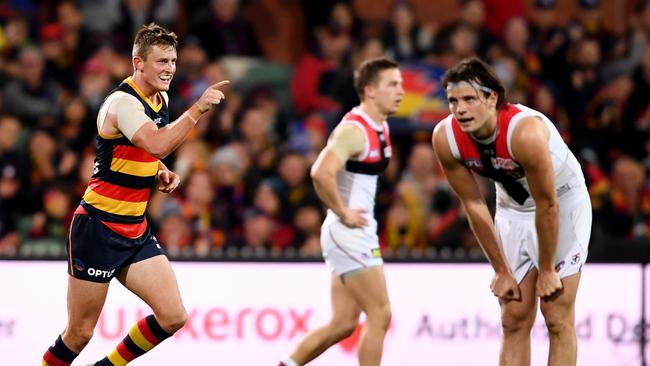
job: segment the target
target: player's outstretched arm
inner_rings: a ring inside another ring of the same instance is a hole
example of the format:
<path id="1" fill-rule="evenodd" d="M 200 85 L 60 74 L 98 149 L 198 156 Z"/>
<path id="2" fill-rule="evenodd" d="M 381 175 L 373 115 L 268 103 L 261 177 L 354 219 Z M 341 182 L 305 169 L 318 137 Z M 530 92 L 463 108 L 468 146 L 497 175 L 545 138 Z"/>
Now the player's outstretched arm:
<path id="1" fill-rule="evenodd" d="M 208 111 L 212 106 L 220 103 L 225 97 L 220 88 L 228 84 L 230 82 L 226 80 L 214 84 L 207 88 L 199 99 L 186 111 L 176 120 L 161 128 L 152 123 L 146 123 L 141 126 L 133 136 L 131 140 L 133 144 L 143 149 L 155 157 L 161 159 L 167 156 L 173 151 L 182 143 L 189 132 L 196 124 L 202 115 Z M 120 117 L 118 114 L 118 127 L 120 123 Z"/>

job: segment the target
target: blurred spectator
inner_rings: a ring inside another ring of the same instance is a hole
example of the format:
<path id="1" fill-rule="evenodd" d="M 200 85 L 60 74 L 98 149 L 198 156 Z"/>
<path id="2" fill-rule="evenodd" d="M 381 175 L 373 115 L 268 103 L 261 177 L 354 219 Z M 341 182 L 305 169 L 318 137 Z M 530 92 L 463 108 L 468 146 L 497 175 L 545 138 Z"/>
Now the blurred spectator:
<path id="1" fill-rule="evenodd" d="M 575 54 L 574 60 L 568 71 L 568 77 L 564 80 L 563 89 L 566 90 L 563 101 L 567 108 L 567 113 L 574 129 L 571 134 L 575 136 L 575 129 L 579 128 L 581 122 L 585 117 L 583 112 L 591 99 L 600 88 L 602 84 L 600 76 L 600 70 L 602 57 L 600 45 L 597 39 L 593 38 L 584 38 L 576 42 L 573 47 Z"/>
<path id="2" fill-rule="evenodd" d="M 529 77 L 525 70 L 517 58 L 510 53 L 504 53 L 496 56 L 492 62 L 492 66 L 497 76 L 501 79 L 506 91 L 506 95 L 510 103 L 523 103 L 527 101 L 526 99 Z"/>
<path id="3" fill-rule="evenodd" d="M 181 182 L 185 182 L 192 171 L 200 170 L 206 170 L 208 167 L 208 163 L 210 155 L 210 148 L 203 140 L 195 140 L 193 141 L 188 141 L 179 147 L 176 153 L 176 158 L 173 167 L 174 172 L 179 175 Z"/>
<path id="4" fill-rule="evenodd" d="M 370 59 L 377 58 L 385 55 L 386 51 L 382 42 L 379 38 L 373 37 L 362 41 L 355 51 L 352 57 L 352 62 L 353 68 L 357 67 L 363 62 Z"/>
<path id="5" fill-rule="evenodd" d="M 456 23 L 438 33 L 432 52 L 431 62 L 440 67 L 444 68 L 448 68 L 455 64 L 462 59 L 476 54 L 478 45 L 478 35 L 476 30 L 467 25 L 460 23 Z"/>
<path id="6" fill-rule="evenodd" d="M 413 182 L 409 182 L 401 181 L 398 186 L 396 196 L 393 200 L 386 214 L 382 238 L 382 242 L 393 252 L 401 248 L 422 248 L 426 246 L 426 240 L 424 223 L 425 219 L 425 213 L 421 202 L 415 191 Z"/>
<path id="7" fill-rule="evenodd" d="M 239 112 L 242 97 L 239 94 L 226 90 L 226 100 L 220 104 L 220 108 L 212 108 L 207 114 L 199 123 L 203 123 L 203 126 L 199 126 L 199 130 L 206 130 L 201 134 L 205 141 L 213 148 L 226 144 L 232 141 L 236 136 L 235 115 Z M 209 63 L 205 66 L 202 72 L 202 79 L 207 85 L 211 85 L 219 81 L 231 79 L 222 66 L 217 61 Z"/>
<path id="8" fill-rule="evenodd" d="M 170 28 L 172 22 L 177 11 L 177 4 L 176 0 L 121 0 L 119 6 L 118 11 L 120 15 L 116 20 L 118 21 L 113 24 L 112 40 L 117 48 L 121 51 L 126 52 L 131 52 L 133 36 L 142 25 L 154 22 L 166 28 Z"/>
<path id="9" fill-rule="evenodd" d="M 647 46 L 647 36 L 641 29 L 633 29 L 627 34 L 622 34 L 616 37 L 609 53 L 604 59 L 605 63 L 602 69 L 602 77 L 604 82 L 609 82 L 623 75 L 629 75 L 637 66 L 641 61 L 645 50 Z"/>
<path id="10" fill-rule="evenodd" d="M 282 204 L 280 196 L 282 187 L 280 182 L 276 179 L 265 179 L 259 183 L 253 197 L 253 207 L 261 212 L 265 215 L 273 222 L 272 245 L 277 248 L 284 249 L 292 244 L 296 241 L 296 232 L 293 225 L 286 222 L 282 213 Z"/>
<path id="11" fill-rule="evenodd" d="M 645 47 L 641 62 L 635 69 L 632 74 L 632 78 L 634 85 L 631 93 L 625 104 L 625 109 L 623 115 L 622 120 L 626 143 L 631 144 L 631 151 L 635 156 L 639 158 L 645 155 L 645 144 L 647 140 L 647 133 L 650 129 L 650 47 Z M 638 131 L 644 131 L 644 134 L 639 134 Z"/>
<path id="12" fill-rule="evenodd" d="M 18 214 L 22 211 L 21 206 L 22 204 L 21 199 L 26 192 L 21 192 L 21 187 L 25 186 L 27 182 L 26 175 L 28 170 L 27 159 L 23 152 L 18 149 L 19 138 L 21 133 L 21 126 L 18 120 L 10 116 L 2 115 L 0 118 L 0 255 L 16 255 L 19 242 L 19 238 L 17 232 L 17 224 Z"/>
<path id="13" fill-rule="evenodd" d="M 160 210 L 160 216 L 158 224 L 160 230 L 157 230 L 160 243 L 164 247 L 166 254 L 173 258 L 183 255 L 193 256 L 194 252 L 190 245 L 192 239 L 188 222 L 183 215 L 179 204 L 173 199 L 168 199 Z"/>
<path id="14" fill-rule="evenodd" d="M 81 154 L 80 160 L 78 165 L 78 178 L 74 187 L 73 188 L 73 195 L 75 204 L 80 201 L 94 172 L 94 167 L 95 149 L 90 149 L 86 148 Z"/>
<path id="15" fill-rule="evenodd" d="M 309 165 L 314 163 L 321 149 L 326 145 L 329 132 L 327 121 L 318 113 L 312 113 L 302 121 L 295 123 L 291 132 L 291 137 L 287 143 L 288 148 L 303 153 Z"/>
<path id="16" fill-rule="evenodd" d="M 207 54 L 201 45 L 198 38 L 194 36 L 190 36 L 182 45 L 178 52 L 177 70 L 173 80 L 177 85 L 177 90 L 178 96 L 171 99 L 171 104 L 170 108 L 174 111 L 183 111 L 188 108 L 190 103 L 197 99 L 208 86 L 212 85 L 204 76 L 204 70 L 208 63 L 208 58 Z M 208 118 L 201 118 L 205 121 Z"/>
<path id="17" fill-rule="evenodd" d="M 4 73 L 11 77 L 17 77 L 20 73 L 20 68 L 17 61 L 20 50 L 28 45 L 30 41 L 29 36 L 29 26 L 27 22 L 24 18 L 17 17 L 8 19 L 4 26 L 4 37 L 1 49 L 3 56 L 7 62 L 3 68 Z"/>
<path id="18" fill-rule="evenodd" d="M 251 154 L 254 156 L 262 151 L 268 146 L 273 144 L 276 139 L 273 133 L 273 129 L 272 120 L 273 116 L 263 112 L 263 110 L 259 107 L 250 107 L 242 112 L 243 114 L 239 123 L 239 132 L 242 139 L 248 148 Z"/>
<path id="19" fill-rule="evenodd" d="M 213 202 L 213 208 L 216 216 L 221 223 L 222 227 L 236 237 L 241 235 L 243 216 L 243 212 L 246 206 L 246 191 L 243 179 L 245 161 L 242 158 L 237 148 L 232 144 L 219 148 L 213 152 L 210 158 L 208 167 L 211 179 L 211 183 L 217 199 Z"/>
<path id="20" fill-rule="evenodd" d="M 221 199 L 214 194 L 216 193 L 207 170 L 195 170 L 190 173 L 183 190 L 184 194 L 182 202 L 182 211 L 184 220 L 189 224 L 190 232 L 190 244 L 195 252 L 204 256 L 208 254 L 214 248 L 219 248 L 224 246 L 231 240 L 222 221 L 222 212 L 215 211 L 216 208 L 214 204 L 215 200 Z"/>
<path id="21" fill-rule="evenodd" d="M 73 56 L 67 52 L 63 40 L 63 29 L 58 23 L 50 23 L 42 27 L 39 32 L 39 37 L 41 44 L 44 57 L 46 61 L 45 72 L 44 74 L 46 78 L 55 80 L 66 89 L 72 91 L 78 91 L 78 86 L 75 71 L 73 68 Z"/>
<path id="22" fill-rule="evenodd" d="M 239 0 L 210 0 L 210 4 L 209 11 L 194 19 L 190 25 L 189 33 L 199 38 L 210 59 L 215 59 L 226 55 L 249 56 L 258 56 L 260 53 L 258 42 L 250 24 L 242 14 Z"/>
<path id="23" fill-rule="evenodd" d="M 112 44 L 107 42 L 100 45 L 89 58 L 99 61 L 107 69 L 111 79 L 116 82 L 119 82 L 132 74 L 133 70 L 131 55 L 119 53 Z"/>
<path id="24" fill-rule="evenodd" d="M 348 33 L 354 41 L 363 38 L 361 21 L 354 12 L 349 2 L 339 0 L 333 5 L 330 14 L 329 20 L 335 22 L 341 27 L 342 31 Z"/>
<path id="25" fill-rule="evenodd" d="M 489 57 L 492 46 L 496 43 L 496 39 L 486 26 L 486 11 L 484 2 L 481 0 L 460 0 L 460 11 L 459 22 L 472 29 L 478 36 L 476 50 L 478 55 L 482 57 Z M 494 13 L 490 13 L 491 17 Z"/>
<path id="26" fill-rule="evenodd" d="M 20 234 L 23 247 L 38 246 L 42 246 L 41 250 L 45 250 L 50 254 L 57 255 L 61 255 L 65 252 L 66 230 L 72 219 L 72 205 L 71 196 L 67 188 L 61 187 L 50 187 L 45 192 L 43 196 L 43 210 L 35 212 L 32 215 L 23 217 L 20 224 L 21 228 Z"/>
<path id="27" fill-rule="evenodd" d="M 632 22 L 643 32 L 644 32 L 646 37 L 650 37 L 650 2 L 644 0 L 638 1 L 636 6 L 632 15 Z"/>
<path id="28" fill-rule="evenodd" d="M 31 127 L 41 126 L 48 127 L 55 127 L 60 113 L 60 88 L 56 83 L 44 75 L 45 63 L 43 53 L 38 47 L 23 47 L 19 54 L 19 76 L 6 84 L 3 91 L 4 95 L 4 107 L 6 112 L 17 116 L 26 124 Z"/>
<path id="29" fill-rule="evenodd" d="M 281 108 L 272 88 L 261 85 L 260 86 L 250 89 L 244 99 L 248 102 L 241 106 L 244 110 L 251 106 L 258 110 L 267 118 L 270 129 L 268 132 L 271 138 L 274 142 L 287 140 L 288 132 L 288 122 L 289 118 Z"/>
<path id="30" fill-rule="evenodd" d="M 589 102 L 585 110 L 583 123 L 572 137 L 572 145 L 578 151 L 589 146 L 598 146 L 598 154 L 601 165 L 607 172 L 610 168 L 610 164 L 621 155 L 634 150 L 634 139 L 629 146 L 625 141 L 624 129 L 622 120 L 623 108 L 633 88 L 632 82 L 627 76 L 623 76 L 603 86 Z"/>
<path id="31" fill-rule="evenodd" d="M 102 1 L 90 0 L 78 0 L 76 1 L 79 5 L 79 9 L 82 14 L 83 22 L 83 27 L 93 34 L 102 35 L 109 34 L 113 27 L 120 19 L 121 14 L 117 11 L 121 0 L 106 0 Z"/>
<path id="32" fill-rule="evenodd" d="M 298 247 L 300 254 L 306 256 L 319 256 L 322 254 L 320 246 L 320 230 L 323 218 L 321 207 L 317 205 L 308 204 L 298 208 L 293 218 L 292 226 L 296 228 L 296 233 L 297 233 L 294 246 Z M 318 246 L 314 245 L 318 243 Z"/>
<path id="33" fill-rule="evenodd" d="M 528 99 L 531 107 L 547 116 L 551 121 L 555 123 L 560 133 L 562 134 L 564 139 L 568 141 L 569 137 L 568 132 L 570 127 L 570 123 L 563 108 L 558 104 L 558 95 L 559 93 L 551 83 L 541 83 L 543 84 L 538 84 L 529 89 L 530 93 Z"/>
<path id="34" fill-rule="evenodd" d="M 485 20 L 485 26 L 490 32 L 494 36 L 498 39 L 502 37 L 503 26 L 507 21 L 509 19 L 519 16 L 519 17 L 524 16 L 524 8 L 522 0 L 511 0 L 507 1 L 495 0 L 482 0 L 485 9 L 485 13 L 490 15 Z"/>
<path id="35" fill-rule="evenodd" d="M 310 0 L 300 0 L 303 14 L 304 12 L 305 22 L 305 29 L 314 29 L 323 25 L 333 19 L 340 21 L 342 16 L 336 12 L 341 12 L 340 10 L 336 11 L 334 9 L 337 4 L 342 3 L 345 7 L 349 7 L 349 0 L 324 0 L 315 2 Z"/>
<path id="36" fill-rule="evenodd" d="M 288 151 L 279 159 L 277 170 L 278 175 L 283 185 L 281 191 L 283 194 L 282 200 L 283 204 L 283 214 L 287 221 L 291 221 L 300 207 L 312 205 L 320 206 L 320 203 L 313 187 L 309 174 L 309 167 L 304 157 L 299 153 Z"/>
<path id="37" fill-rule="evenodd" d="M 610 191 L 610 179 L 602 169 L 596 152 L 589 148 L 586 148 L 581 151 L 578 157 L 583 169 L 584 175 L 591 199 L 592 208 L 595 213 L 596 220 L 600 219 L 598 215 L 602 208 L 604 203 L 608 202 L 608 198 Z"/>
<path id="38" fill-rule="evenodd" d="M 650 190 L 646 184 L 646 176 L 643 166 L 630 157 L 624 156 L 616 160 L 612 173 L 612 182 L 609 200 L 603 206 L 601 213 L 602 217 L 607 219 L 601 221 L 607 233 L 618 237 L 635 238 L 648 238 L 650 234 Z"/>
<path id="39" fill-rule="evenodd" d="M 79 93 L 80 95 L 88 106 L 92 115 L 96 115 L 105 97 L 111 89 L 112 85 L 112 82 L 108 67 L 99 58 L 90 58 L 83 66 L 80 79 L 80 88 Z"/>
<path id="40" fill-rule="evenodd" d="M 569 33 L 570 39 L 574 42 L 586 37 L 593 37 L 602 41 L 608 41 L 608 36 L 607 32 L 604 28 L 604 24 L 602 14 L 600 0 L 577 0 L 578 8 L 572 21 L 569 25 Z"/>
<path id="41" fill-rule="evenodd" d="M 567 51 L 569 46 L 569 42 L 566 29 L 559 24 L 556 4 L 556 0 L 535 0 L 533 9 L 529 25 L 530 31 L 530 47 L 533 52 L 538 55 L 543 66 L 541 71 L 547 82 L 556 82 L 563 77 L 562 71 L 568 68 Z"/>
<path id="42" fill-rule="evenodd" d="M 56 21 L 62 30 L 62 41 L 65 54 L 71 56 L 72 67 L 75 69 L 82 64 L 86 57 L 94 51 L 100 43 L 99 39 L 95 45 L 93 41 L 85 31 L 83 27 L 83 20 L 81 11 L 77 6 L 77 2 L 70 0 L 64 0 L 56 4 Z"/>
<path id="43" fill-rule="evenodd" d="M 518 62 L 519 66 L 524 72 L 516 77 L 519 79 L 524 78 L 536 77 L 540 74 L 542 66 L 538 57 L 534 51 L 530 47 L 530 36 L 526 19 L 522 17 L 513 17 L 504 25 L 503 40 L 503 45 L 504 51 L 511 56 Z M 525 89 L 526 85 L 522 82 L 518 82 L 521 86 Z"/>
<path id="44" fill-rule="evenodd" d="M 53 184 L 57 179 L 70 177 L 74 175 L 77 162 L 77 157 L 75 153 L 57 144 L 56 137 L 49 130 L 41 129 L 36 129 L 31 134 L 29 138 L 28 144 L 30 160 L 30 171 L 29 176 L 31 189 L 37 191 L 41 190 L 48 186 Z"/>
<path id="45" fill-rule="evenodd" d="M 325 27 L 320 27 L 315 31 L 316 39 L 316 48 L 302 56 L 295 67 L 294 73 L 291 82 L 291 88 L 295 111 L 301 116 L 314 112 L 322 112 L 332 123 L 337 120 L 342 110 L 359 102 L 355 92 L 352 80 L 352 70 L 348 60 L 351 49 L 351 42 L 349 34 L 342 31 L 340 25 L 331 22 Z"/>
<path id="46" fill-rule="evenodd" d="M 434 35 L 432 27 L 425 27 L 421 28 L 416 22 L 415 15 L 411 6 L 405 1 L 397 1 L 391 12 L 390 23 L 388 23 L 382 36 L 382 42 L 390 57 L 398 61 L 414 61 L 424 56 L 431 47 Z"/>
<path id="47" fill-rule="evenodd" d="M 436 43 L 441 42 L 446 43 L 450 42 L 449 37 L 460 27 L 465 27 L 473 33 L 476 37 L 475 52 L 482 57 L 486 57 L 490 55 L 490 50 L 496 42 L 495 38 L 485 25 L 486 19 L 486 15 L 485 6 L 482 0 L 459 0 L 460 12 L 458 19 L 441 29 L 436 39 Z"/>
<path id="48" fill-rule="evenodd" d="M 272 237 L 274 226 L 273 221 L 261 211 L 255 208 L 248 208 L 243 215 L 243 234 L 239 245 L 241 249 L 255 250 L 253 251 L 262 250 L 265 252 L 272 247 Z"/>
<path id="49" fill-rule="evenodd" d="M 62 118 L 57 130 L 60 142 L 67 148 L 77 153 L 82 152 L 87 146 L 91 145 L 96 132 L 94 122 L 88 111 L 88 107 L 82 98 L 78 97 L 74 97 L 66 102 L 63 106 L 63 113 Z"/>
<path id="50" fill-rule="evenodd" d="M 442 176 L 440 170 L 436 169 L 438 164 L 430 144 L 423 142 L 415 144 L 412 149 L 408 158 L 406 168 L 402 171 L 401 182 L 408 182 L 410 185 L 408 190 L 412 192 L 415 196 L 415 200 L 420 207 L 421 214 L 417 216 L 423 217 L 428 214 L 428 210 L 431 205 L 433 190 Z"/>

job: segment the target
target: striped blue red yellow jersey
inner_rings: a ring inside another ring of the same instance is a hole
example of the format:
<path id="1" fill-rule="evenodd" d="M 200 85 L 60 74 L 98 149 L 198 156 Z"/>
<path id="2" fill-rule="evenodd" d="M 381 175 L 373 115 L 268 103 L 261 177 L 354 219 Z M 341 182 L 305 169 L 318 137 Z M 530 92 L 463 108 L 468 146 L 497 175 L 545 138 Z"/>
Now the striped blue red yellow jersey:
<path id="1" fill-rule="evenodd" d="M 97 150 L 94 165 L 94 173 L 82 198 L 81 205 L 86 212 L 96 217 L 120 234 L 129 237 L 137 237 L 143 233 L 147 226 L 145 215 L 151 191 L 154 186 L 159 165 L 159 160 L 144 150 L 136 146 L 122 134 L 118 134 L 109 136 L 99 133 L 97 137 Z M 167 102 L 163 96 L 159 95 L 159 104 L 155 105 L 143 94 L 131 78 L 127 78 L 115 89 L 110 93 L 124 92 L 134 96 L 143 104 L 146 115 L 160 128 L 170 123 Z"/>

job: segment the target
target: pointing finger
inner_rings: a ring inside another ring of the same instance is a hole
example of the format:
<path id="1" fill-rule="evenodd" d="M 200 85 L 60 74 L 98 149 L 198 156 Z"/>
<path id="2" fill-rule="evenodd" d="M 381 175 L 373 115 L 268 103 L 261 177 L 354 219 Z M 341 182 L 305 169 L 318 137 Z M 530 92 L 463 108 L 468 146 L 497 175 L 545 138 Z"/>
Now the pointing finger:
<path id="1" fill-rule="evenodd" d="M 231 82 L 228 80 L 225 80 L 218 82 L 210 86 L 210 88 L 217 89 L 221 87 L 222 86 L 227 85 Z"/>

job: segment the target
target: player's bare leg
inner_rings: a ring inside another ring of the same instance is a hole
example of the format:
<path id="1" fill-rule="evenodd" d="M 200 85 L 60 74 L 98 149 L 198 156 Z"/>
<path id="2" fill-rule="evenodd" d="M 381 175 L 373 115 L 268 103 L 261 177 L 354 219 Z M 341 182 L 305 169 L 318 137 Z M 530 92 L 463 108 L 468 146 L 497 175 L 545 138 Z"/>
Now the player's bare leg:
<path id="1" fill-rule="evenodd" d="M 158 255 L 139 262 L 133 263 L 120 272 L 117 278 L 124 286 L 140 298 L 151 307 L 158 322 L 163 330 L 171 334 L 175 332 L 183 326 L 187 318 L 187 314 L 183 304 L 181 298 L 175 275 L 166 256 L 162 255 Z"/>
<path id="2" fill-rule="evenodd" d="M 95 327 L 97 323 L 107 295 L 109 283 L 97 283 L 78 279 L 68 275 L 67 305 L 68 313 L 68 320 L 66 328 L 61 337 L 65 345 L 71 350 L 78 353 L 85 347 L 92 337 Z"/>
<path id="3" fill-rule="evenodd" d="M 380 365 L 382 356 L 384 339 L 390 324 L 391 316 L 390 303 L 388 297 L 384 273 L 383 266 L 377 266 L 346 276 L 344 279 L 346 285 L 350 290 L 362 310 L 366 315 L 366 320 L 361 335 L 359 346 L 359 366 L 376 366 Z"/>
<path id="4" fill-rule="evenodd" d="M 291 359 L 299 365 L 303 365 L 312 360 L 336 343 L 352 334 L 357 326 L 361 310 L 348 288 L 343 282 L 341 278 L 332 272 L 331 285 L 331 295 L 332 317 L 328 323 L 310 332 L 299 344 L 291 355 Z"/>
<path id="5" fill-rule="evenodd" d="M 530 365 L 531 351 L 531 342 L 530 337 L 533 324 L 535 320 L 537 309 L 537 298 L 535 292 L 535 287 L 537 279 L 537 270 L 532 268 L 526 275 L 520 284 L 521 296 L 521 301 L 500 301 L 502 329 L 503 334 L 499 362 L 499 366 L 519 366 Z"/>
<path id="6" fill-rule="evenodd" d="M 567 366 L 576 365 L 577 359 L 577 343 L 575 325 L 575 301 L 580 279 L 580 272 L 562 279 L 563 289 L 558 295 L 550 298 L 541 300 L 541 309 L 548 329 L 550 344 L 548 366 Z"/>
<path id="7" fill-rule="evenodd" d="M 104 358 L 96 362 L 95 366 L 125 365 L 133 360 L 151 350 L 170 336 L 184 325 L 187 315 L 181 300 L 175 276 L 167 258 L 163 255 L 159 255 L 134 263 L 121 270 L 117 277 L 124 286 L 140 298 L 152 308 L 154 314 L 141 319 L 131 327 L 124 339 Z"/>

